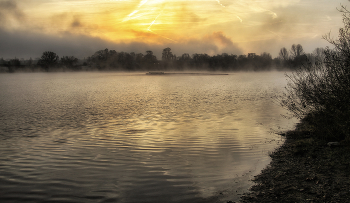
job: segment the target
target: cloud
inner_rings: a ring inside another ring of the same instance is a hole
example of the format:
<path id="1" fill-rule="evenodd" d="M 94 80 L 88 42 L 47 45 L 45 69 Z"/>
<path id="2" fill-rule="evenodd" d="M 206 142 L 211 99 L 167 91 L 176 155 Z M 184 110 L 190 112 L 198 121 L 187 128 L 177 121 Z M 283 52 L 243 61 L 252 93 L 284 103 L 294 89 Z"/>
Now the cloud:
<path id="1" fill-rule="evenodd" d="M 161 58 L 161 53 L 164 48 L 169 47 L 171 48 L 173 53 L 179 56 L 185 53 L 193 54 L 196 53 L 206 53 L 212 55 L 224 53 L 233 54 L 241 54 L 242 50 L 221 32 L 216 32 L 211 35 L 205 36 L 199 39 L 191 39 L 177 43 L 173 42 L 166 43 L 152 44 L 145 43 L 144 41 L 125 43 L 117 43 L 101 39 L 101 38 L 82 35 L 76 35 L 68 32 L 62 33 L 60 37 L 50 35 L 42 33 L 15 30 L 17 31 L 15 32 L 10 31 L 0 28 L 0 45 L 0 56 L 6 59 L 11 58 L 39 58 L 44 51 L 51 51 L 55 52 L 60 56 L 70 56 L 72 55 L 81 58 L 90 56 L 99 50 L 107 48 L 119 52 L 123 51 L 127 52 L 144 53 L 148 50 L 153 51 L 157 58 Z M 151 34 L 153 33 L 138 33 L 141 36 Z"/>
<path id="2" fill-rule="evenodd" d="M 233 54 L 245 54 L 249 52 L 260 53 L 266 51 L 274 55 L 282 46 L 289 47 L 294 43 L 309 47 L 315 46 L 319 47 L 317 43 L 323 43 L 321 36 L 331 31 L 336 35 L 338 30 L 342 26 L 341 15 L 337 10 L 334 1 L 325 2 L 318 4 L 313 1 L 287 0 L 283 1 L 275 0 L 256 1 L 252 0 L 219 0 L 223 7 L 216 1 L 209 1 L 204 4 L 202 1 L 149 1 L 139 8 L 137 6 L 141 1 L 126 2 L 108 1 L 82 1 L 78 0 L 66 1 L 53 0 L 49 1 L 42 0 L 20 1 L 0 0 L 0 57 L 24 57 L 40 57 L 43 51 L 50 50 L 55 51 L 60 55 L 73 55 L 80 58 L 90 56 L 96 51 L 107 48 L 119 51 L 143 53 L 147 50 L 152 50 L 159 58 L 163 49 L 169 46 L 178 56 L 184 53 L 206 53 L 212 55 L 224 53 Z M 136 9 L 140 11 L 132 16 L 140 15 L 126 22 L 121 20 Z M 237 16 L 243 19 L 242 23 L 238 20 Z M 338 2 L 346 0 L 334 0 Z"/>
<path id="3" fill-rule="evenodd" d="M 80 17 L 75 16 L 71 24 L 71 28 L 77 28 L 82 26 L 82 23 L 80 19 L 78 18 Z"/>
<path id="4" fill-rule="evenodd" d="M 7 0 L 9 1 L 0 1 L 0 27 L 9 26 L 14 23 L 18 23 L 25 20 L 25 15 L 22 10 L 18 8 L 16 1 Z"/>
<path id="5" fill-rule="evenodd" d="M 67 33 L 60 37 L 57 37 L 41 33 L 26 31 L 20 32 L 18 29 L 14 32 L 3 29 L 0 29 L 0 45 L 0 57 L 7 58 L 30 58 L 28 57 L 36 58 L 41 56 L 44 51 L 52 51 L 56 52 L 59 56 L 68 55 L 73 55 L 77 57 L 83 57 L 88 56 L 94 53 L 96 51 L 108 47 L 109 43 L 101 39 L 80 35 L 74 35 Z"/>
<path id="6" fill-rule="evenodd" d="M 173 43 L 165 44 L 166 46 L 171 48 L 173 53 L 177 54 L 178 57 L 184 53 L 189 53 L 190 55 L 196 53 L 205 53 L 211 55 L 221 54 L 223 53 L 234 54 L 238 55 L 243 54 L 242 50 L 237 44 L 233 43 L 231 39 L 226 36 L 223 32 L 219 31 L 220 32 L 213 32 L 212 34 L 206 35 L 202 37 L 197 39 L 193 38 L 188 39 L 188 40 L 177 43 Z"/>
<path id="7" fill-rule="evenodd" d="M 313 2 L 305 2 L 297 4 L 291 4 L 294 2 L 290 1 L 291 5 L 287 7 L 284 5 L 275 4 L 273 11 L 277 16 L 271 15 L 271 12 L 266 11 L 266 12 L 255 13 L 254 15 L 246 16 L 243 26 L 236 26 L 231 28 L 231 38 L 235 40 L 243 49 L 245 53 L 250 52 L 254 52 L 258 54 L 265 51 L 270 53 L 274 56 L 278 56 L 278 51 L 283 47 L 289 47 L 293 44 L 302 44 L 305 50 L 312 51 L 316 47 L 321 47 L 327 45 L 322 38 L 322 36 L 332 31 L 332 34 L 337 35 L 339 27 L 342 27 L 341 14 L 337 11 L 335 7 L 320 5 Z M 335 19 L 339 19 L 330 21 L 326 16 L 330 16 Z"/>
<path id="8" fill-rule="evenodd" d="M 208 38 L 211 38 L 216 41 L 217 41 L 222 45 L 226 47 L 229 46 L 229 47 L 233 46 L 233 42 L 228 37 L 224 36 L 223 32 L 215 32 Z"/>
<path id="9" fill-rule="evenodd" d="M 151 32 L 147 31 L 146 31 L 130 30 L 130 32 L 134 34 L 137 38 L 141 37 L 145 37 L 149 38 L 152 37 L 156 37 L 157 35 Z"/>
<path id="10" fill-rule="evenodd" d="M 194 23 L 199 23 L 204 22 L 208 19 L 204 17 L 201 17 L 192 11 L 190 3 L 184 3 L 184 1 L 178 9 L 179 11 L 175 13 L 174 19 L 182 25 L 184 25 L 181 23 L 185 23 L 185 27 L 188 24 L 192 25 Z"/>

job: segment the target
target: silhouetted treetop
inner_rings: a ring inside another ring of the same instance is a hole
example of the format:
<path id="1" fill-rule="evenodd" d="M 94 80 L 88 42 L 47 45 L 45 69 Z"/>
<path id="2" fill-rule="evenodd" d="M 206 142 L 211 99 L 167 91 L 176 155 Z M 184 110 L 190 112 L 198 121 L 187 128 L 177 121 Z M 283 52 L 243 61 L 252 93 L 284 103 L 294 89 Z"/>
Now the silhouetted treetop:
<path id="1" fill-rule="evenodd" d="M 57 65 L 57 64 L 59 60 L 59 56 L 55 53 L 51 51 L 44 51 L 42 55 L 38 62 L 39 65 L 42 66 L 47 72 L 49 69 L 49 68 L 54 66 Z"/>

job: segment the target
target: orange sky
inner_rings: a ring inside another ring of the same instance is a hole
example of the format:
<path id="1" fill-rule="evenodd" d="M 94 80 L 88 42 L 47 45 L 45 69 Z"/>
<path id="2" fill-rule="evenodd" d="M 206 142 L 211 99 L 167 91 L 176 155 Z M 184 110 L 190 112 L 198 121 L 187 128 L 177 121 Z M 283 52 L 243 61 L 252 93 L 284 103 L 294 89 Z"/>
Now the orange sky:
<path id="1" fill-rule="evenodd" d="M 261 53 L 265 51 L 276 57 L 279 49 L 283 47 L 289 49 L 292 44 L 302 44 L 306 51 L 311 52 L 314 48 L 328 45 L 321 37 L 331 31 L 336 34 L 338 29 L 342 26 L 341 15 L 336 9 L 341 4 L 346 5 L 350 3 L 346 0 L 220 0 L 191 1 L 179 0 L 39 0 L 14 1 L 6 0 L 0 0 L 0 31 L 5 34 L 0 39 L 9 44 L 8 51 L 0 49 L 0 56 L 10 57 L 14 54 L 26 56 L 40 52 L 39 48 L 56 50 L 62 54 L 73 54 L 78 56 L 89 55 L 100 49 L 106 48 L 124 51 L 144 52 L 149 49 L 159 54 L 164 47 L 171 47 L 173 52 L 179 55 L 183 53 L 207 53 L 211 55 L 223 53 L 234 54 L 245 54 L 249 52 Z M 34 44 L 34 40 L 38 46 L 37 50 L 30 49 Z M 14 44 L 11 48 L 10 41 L 14 39 Z M 23 49 L 28 49 L 26 54 Z"/>

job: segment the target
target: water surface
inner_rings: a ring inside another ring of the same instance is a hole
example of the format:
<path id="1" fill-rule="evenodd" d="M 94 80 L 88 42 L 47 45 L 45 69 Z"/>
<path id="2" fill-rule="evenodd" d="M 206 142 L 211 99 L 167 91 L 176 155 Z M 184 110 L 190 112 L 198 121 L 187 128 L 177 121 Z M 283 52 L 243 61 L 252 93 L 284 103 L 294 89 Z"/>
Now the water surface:
<path id="1" fill-rule="evenodd" d="M 286 112 L 271 98 L 281 93 L 286 81 L 283 72 L 272 72 L 268 73 L 231 73 L 227 75 L 146 75 L 142 73 L 46 73 L 0 74 L 0 202 L 7 202 L 144 202 L 224 202 L 228 200 L 235 200 L 253 184 L 249 180 L 268 164 L 270 159 L 267 155 L 282 143 L 280 136 L 276 135 L 276 131 L 292 129 L 294 122 L 285 119 L 280 115 Z"/>

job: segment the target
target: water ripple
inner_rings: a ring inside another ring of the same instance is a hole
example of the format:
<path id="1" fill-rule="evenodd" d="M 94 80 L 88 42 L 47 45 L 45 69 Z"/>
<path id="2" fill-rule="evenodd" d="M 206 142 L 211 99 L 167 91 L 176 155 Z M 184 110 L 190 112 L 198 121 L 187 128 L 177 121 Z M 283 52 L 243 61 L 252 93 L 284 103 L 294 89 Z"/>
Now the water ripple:
<path id="1" fill-rule="evenodd" d="M 251 184 L 248 180 L 258 173 L 269 161 L 268 153 L 283 142 L 277 135 L 269 133 L 271 128 L 291 128 L 291 122 L 283 120 L 279 115 L 284 112 L 278 105 L 274 105 L 270 98 L 281 90 L 284 85 L 283 73 L 238 73 L 222 76 L 190 76 L 148 77 L 144 75 L 125 75 L 121 73 L 110 76 L 106 73 L 54 73 L 50 74 L 37 73 L 33 74 L 0 74 L 0 82 L 0 168 L 0 202 L 7 202 L 191 202 L 209 202 L 235 200 L 239 197 L 238 193 L 246 190 Z"/>

